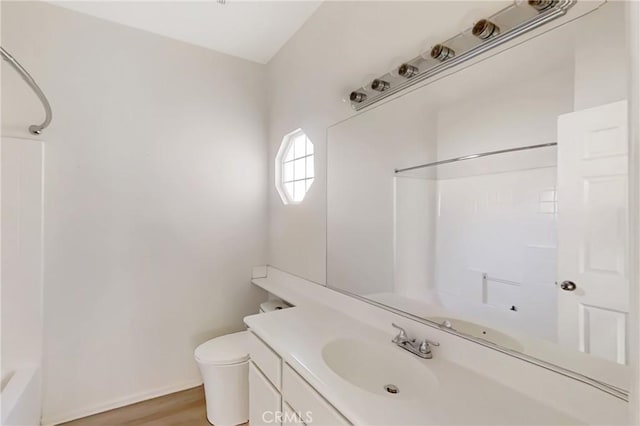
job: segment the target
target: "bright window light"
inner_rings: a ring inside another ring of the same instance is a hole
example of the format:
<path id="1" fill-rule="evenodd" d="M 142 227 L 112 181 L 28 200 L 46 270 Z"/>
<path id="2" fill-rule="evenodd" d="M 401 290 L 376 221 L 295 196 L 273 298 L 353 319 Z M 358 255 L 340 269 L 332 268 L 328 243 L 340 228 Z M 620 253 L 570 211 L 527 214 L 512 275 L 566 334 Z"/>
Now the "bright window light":
<path id="1" fill-rule="evenodd" d="M 284 137 L 276 159 L 276 187 L 282 199 L 285 204 L 296 204 L 301 202 L 312 185 L 315 176 L 314 169 L 314 150 L 313 143 L 300 128 L 290 133 Z"/>

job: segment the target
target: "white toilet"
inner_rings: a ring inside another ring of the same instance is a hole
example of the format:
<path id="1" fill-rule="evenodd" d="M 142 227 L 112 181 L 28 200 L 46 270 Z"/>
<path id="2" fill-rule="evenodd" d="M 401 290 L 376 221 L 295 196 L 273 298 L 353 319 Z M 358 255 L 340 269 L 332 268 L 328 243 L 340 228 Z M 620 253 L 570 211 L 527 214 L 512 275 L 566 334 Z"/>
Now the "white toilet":
<path id="1" fill-rule="evenodd" d="M 204 382 L 207 416 L 208 421 L 216 426 L 231 426 L 246 423 L 249 419 L 248 348 L 248 332 L 244 331 L 218 337 L 208 341 L 197 347 L 195 351 L 195 359 L 198 364 Z M 290 306 L 281 301 L 268 301 L 260 305 L 260 313 L 282 309 Z"/>

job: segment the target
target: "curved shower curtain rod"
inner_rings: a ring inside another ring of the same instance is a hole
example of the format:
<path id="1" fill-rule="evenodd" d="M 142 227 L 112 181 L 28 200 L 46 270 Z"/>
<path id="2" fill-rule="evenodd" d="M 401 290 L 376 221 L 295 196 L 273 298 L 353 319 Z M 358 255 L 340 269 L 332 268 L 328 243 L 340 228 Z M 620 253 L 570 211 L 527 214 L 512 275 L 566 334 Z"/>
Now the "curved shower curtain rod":
<path id="1" fill-rule="evenodd" d="M 52 112 L 51 107 L 45 95 L 35 81 L 22 65 L 10 54 L 5 49 L 0 46 L 0 53 L 3 59 L 9 63 L 20 75 L 25 82 L 29 85 L 41 101 L 45 110 L 46 117 L 42 124 L 29 126 L 29 132 L 38 135 L 49 125 L 52 119 Z"/>

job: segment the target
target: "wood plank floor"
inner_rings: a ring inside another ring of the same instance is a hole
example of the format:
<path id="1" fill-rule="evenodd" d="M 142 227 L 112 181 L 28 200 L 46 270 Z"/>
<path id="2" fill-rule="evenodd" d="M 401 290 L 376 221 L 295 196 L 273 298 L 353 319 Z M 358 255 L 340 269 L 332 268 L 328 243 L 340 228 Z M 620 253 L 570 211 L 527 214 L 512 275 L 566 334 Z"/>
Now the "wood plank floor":
<path id="1" fill-rule="evenodd" d="M 174 426 L 180 425 L 191 426 L 209 426 L 206 416 L 203 386 L 194 388 L 160 397 L 123 407 L 65 423 L 65 426 L 123 426 L 135 425 Z"/>

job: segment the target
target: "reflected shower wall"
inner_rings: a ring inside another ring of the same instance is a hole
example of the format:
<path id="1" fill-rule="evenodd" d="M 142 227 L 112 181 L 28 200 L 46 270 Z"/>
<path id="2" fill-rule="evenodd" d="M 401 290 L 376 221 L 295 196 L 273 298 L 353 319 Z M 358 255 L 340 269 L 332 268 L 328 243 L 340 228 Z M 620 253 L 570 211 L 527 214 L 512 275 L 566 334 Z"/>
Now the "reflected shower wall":
<path id="1" fill-rule="evenodd" d="M 477 318 L 489 326 L 512 329 L 552 341 L 557 341 L 556 260 L 556 218 L 557 208 L 556 185 L 556 147 L 548 146 L 530 150 L 504 153 L 401 172 L 396 174 L 395 224 L 396 264 L 394 294 L 406 298 L 424 302 L 442 309 L 442 314 Z"/>

